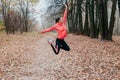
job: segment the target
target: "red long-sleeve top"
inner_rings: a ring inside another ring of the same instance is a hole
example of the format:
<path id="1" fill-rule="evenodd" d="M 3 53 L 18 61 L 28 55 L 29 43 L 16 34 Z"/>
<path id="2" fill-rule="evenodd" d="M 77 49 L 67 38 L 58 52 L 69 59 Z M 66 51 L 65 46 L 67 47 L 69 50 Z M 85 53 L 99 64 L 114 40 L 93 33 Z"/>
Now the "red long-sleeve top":
<path id="1" fill-rule="evenodd" d="M 67 7 L 64 12 L 64 14 L 62 19 L 63 20 L 59 22 L 49 28 L 42 31 L 41 33 L 49 32 L 53 30 L 56 30 L 58 34 L 58 38 L 60 39 L 64 39 L 66 37 L 67 33 L 66 23 L 67 19 Z"/>

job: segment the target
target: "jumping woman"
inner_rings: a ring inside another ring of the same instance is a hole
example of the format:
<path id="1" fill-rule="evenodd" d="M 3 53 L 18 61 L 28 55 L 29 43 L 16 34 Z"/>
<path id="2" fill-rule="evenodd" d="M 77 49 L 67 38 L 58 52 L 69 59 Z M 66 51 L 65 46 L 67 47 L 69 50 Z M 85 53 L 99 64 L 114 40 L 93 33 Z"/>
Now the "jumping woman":
<path id="1" fill-rule="evenodd" d="M 70 51 L 70 48 L 67 44 L 64 39 L 67 35 L 66 20 L 67 22 L 67 8 L 68 10 L 67 5 L 65 5 L 65 9 L 63 17 L 61 19 L 60 17 L 56 18 L 55 22 L 57 23 L 55 24 L 49 28 L 44 30 L 39 33 L 41 34 L 47 32 L 49 32 L 53 30 L 56 30 L 58 34 L 58 36 L 56 40 L 56 44 L 54 47 L 52 43 L 54 42 L 50 40 L 48 40 L 48 42 L 51 46 L 53 50 L 55 53 L 56 54 L 58 54 L 61 48 L 62 49 L 68 51 Z"/>

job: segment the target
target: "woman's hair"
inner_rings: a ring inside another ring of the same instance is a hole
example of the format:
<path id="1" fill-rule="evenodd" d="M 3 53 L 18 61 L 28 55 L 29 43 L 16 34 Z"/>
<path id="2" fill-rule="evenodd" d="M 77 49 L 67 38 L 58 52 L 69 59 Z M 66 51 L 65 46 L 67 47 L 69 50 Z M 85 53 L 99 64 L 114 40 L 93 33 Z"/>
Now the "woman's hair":
<path id="1" fill-rule="evenodd" d="M 59 17 L 55 19 L 55 21 L 56 23 L 60 21 L 60 17 Z"/>

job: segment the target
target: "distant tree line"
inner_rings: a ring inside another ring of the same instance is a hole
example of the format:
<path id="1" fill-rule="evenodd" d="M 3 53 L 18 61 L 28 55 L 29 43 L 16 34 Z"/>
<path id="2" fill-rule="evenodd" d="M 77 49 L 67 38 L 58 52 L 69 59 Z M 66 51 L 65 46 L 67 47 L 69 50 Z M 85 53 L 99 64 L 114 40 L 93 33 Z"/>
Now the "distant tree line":
<path id="1" fill-rule="evenodd" d="M 2 9 L 2 11 L 3 19 L 6 31 L 7 34 L 11 33 L 15 34 L 13 33 L 18 32 L 24 33 L 22 32 L 28 32 L 32 24 L 31 21 L 29 14 L 31 14 L 30 9 L 34 3 L 35 3 L 39 0 L 0 0 L 1 5 Z"/>
<path id="2" fill-rule="evenodd" d="M 101 39 L 104 40 L 112 40 L 113 30 L 115 21 L 115 17 L 116 7 L 118 3 L 119 13 L 120 11 L 120 0 L 69 0 L 70 2 L 68 21 L 68 24 L 69 30 L 72 34 L 73 33 L 79 34 L 86 35 L 92 38 L 98 38 L 100 34 Z M 110 20 L 108 23 L 108 7 L 107 5 L 108 1 L 112 1 L 112 6 Z M 85 17 L 84 15 L 85 20 L 83 22 L 83 16 L 82 14 L 84 10 L 85 14 Z"/>

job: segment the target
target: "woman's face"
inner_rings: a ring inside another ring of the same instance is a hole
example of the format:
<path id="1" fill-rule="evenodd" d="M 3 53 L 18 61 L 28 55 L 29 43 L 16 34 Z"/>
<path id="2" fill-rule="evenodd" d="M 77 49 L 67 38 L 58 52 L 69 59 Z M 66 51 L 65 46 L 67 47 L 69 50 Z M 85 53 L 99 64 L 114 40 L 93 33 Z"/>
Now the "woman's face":
<path id="1" fill-rule="evenodd" d="M 62 22 L 63 21 L 62 17 L 60 17 L 60 21 L 58 22 Z"/>

